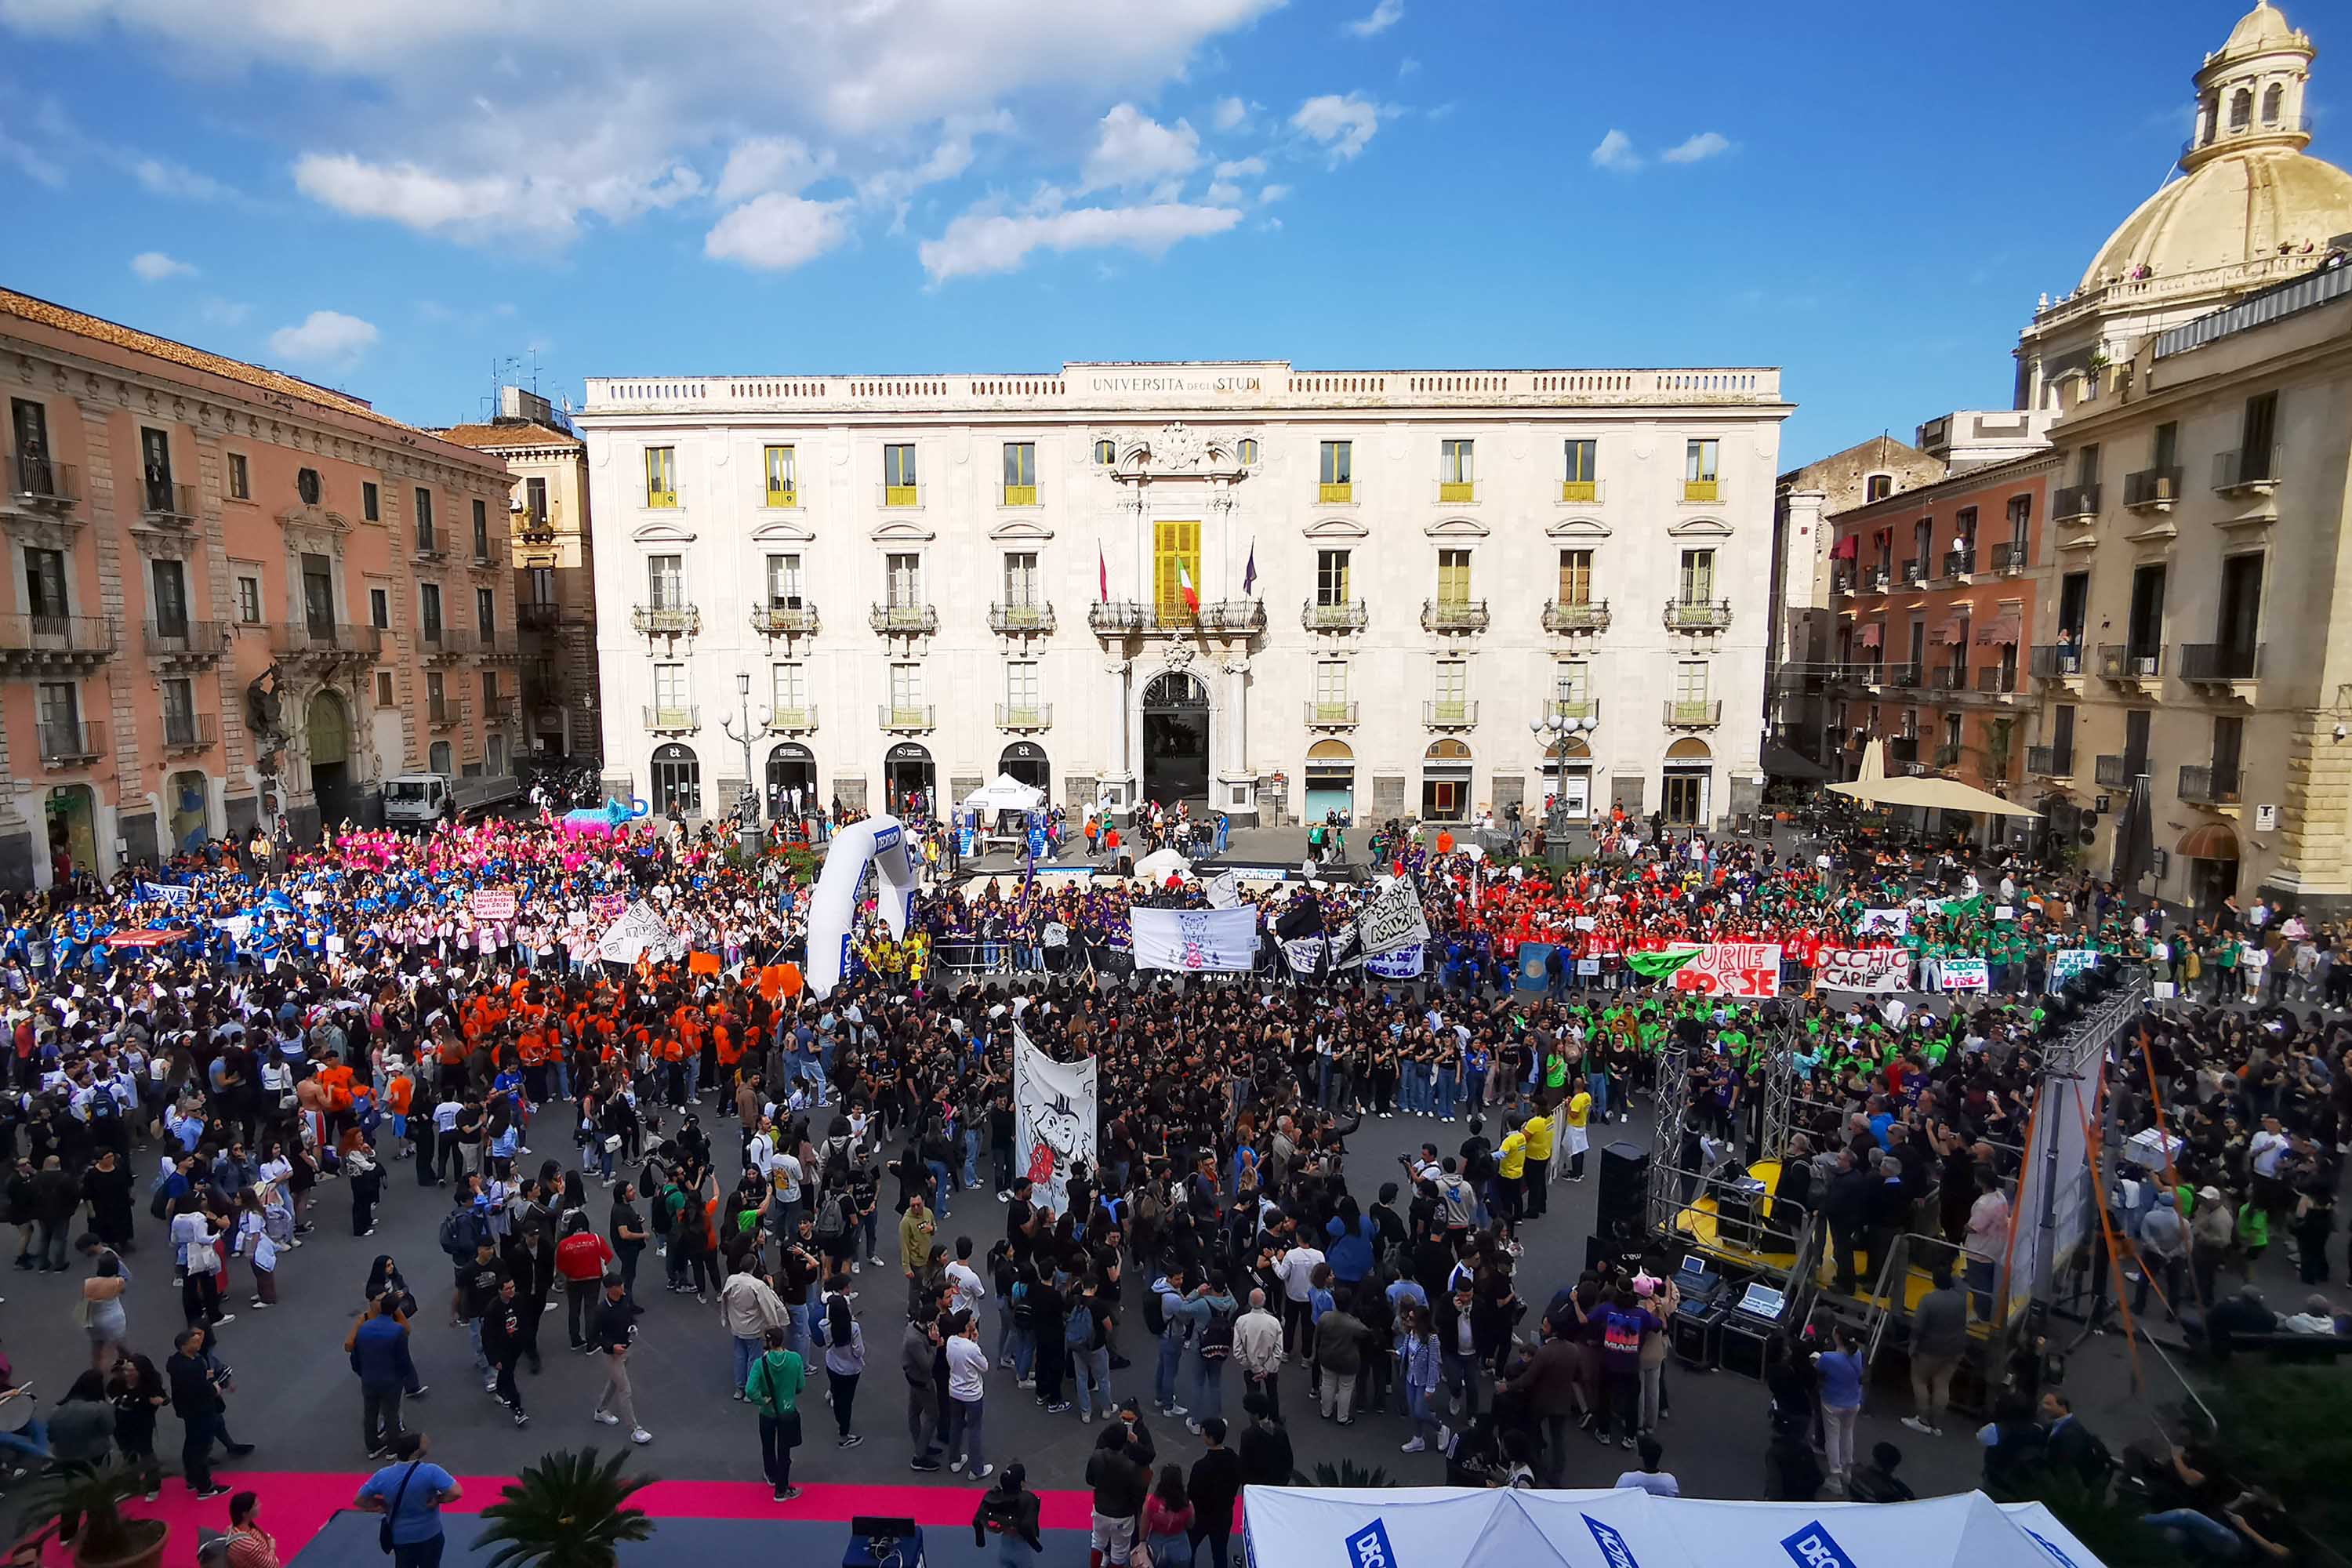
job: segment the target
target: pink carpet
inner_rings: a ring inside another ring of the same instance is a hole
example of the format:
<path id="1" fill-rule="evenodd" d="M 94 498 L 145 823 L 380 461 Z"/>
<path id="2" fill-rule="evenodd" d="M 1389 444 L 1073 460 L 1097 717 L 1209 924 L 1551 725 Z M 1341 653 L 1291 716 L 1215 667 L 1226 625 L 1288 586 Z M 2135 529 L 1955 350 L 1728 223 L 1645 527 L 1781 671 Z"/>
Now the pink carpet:
<path id="1" fill-rule="evenodd" d="M 805 1484 L 801 1497 L 790 1505 L 777 1505 L 764 1483 L 661 1479 L 645 1488 L 633 1500 L 656 1518 L 779 1519 L 843 1522 L 858 1514 L 907 1517 L 924 1526 L 969 1526 L 981 1485 L 893 1485 Z M 310 1473 L 221 1469 L 220 1479 L 233 1489 L 257 1492 L 260 1521 L 278 1541 L 281 1560 L 291 1562 L 338 1510 L 346 1509 L 369 1472 Z M 162 1499 L 153 1506 L 133 1500 L 126 1512 L 166 1521 L 171 1528 L 163 1568 L 191 1568 L 195 1560 L 197 1528 L 226 1529 L 228 1496 L 197 1502 L 177 1480 L 167 1480 Z M 1090 1493 L 1041 1491 L 1043 1528 L 1051 1530 L 1086 1530 L 1090 1524 Z M 460 1476 L 464 1495 L 447 1511 L 471 1514 L 497 1500 L 507 1478 Z M 66 1553 L 51 1542 L 42 1562 L 64 1564 Z"/>

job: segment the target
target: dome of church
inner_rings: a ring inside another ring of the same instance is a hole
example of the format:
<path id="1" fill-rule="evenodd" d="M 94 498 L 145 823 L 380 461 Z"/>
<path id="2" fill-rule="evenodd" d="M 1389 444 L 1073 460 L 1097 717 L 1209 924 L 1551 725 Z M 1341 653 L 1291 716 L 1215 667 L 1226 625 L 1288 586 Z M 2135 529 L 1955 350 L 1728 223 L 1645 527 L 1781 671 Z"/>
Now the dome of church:
<path id="1" fill-rule="evenodd" d="M 2222 55 L 2234 55 L 2246 51 L 2268 48 L 2293 43 L 2298 37 L 2279 10 L 2265 0 L 2260 0 L 2256 6 L 2236 24 L 2221 51 Z"/>
<path id="2" fill-rule="evenodd" d="M 2275 255 L 2281 246 L 2324 247 L 2330 237 L 2352 231 L 2352 174 L 2291 148 L 2249 149 L 2215 157 L 2156 192 L 2116 230 L 2089 266 L 2081 282 L 2084 289 L 2132 277 L 2142 265 L 2158 277 L 2168 278 Z"/>

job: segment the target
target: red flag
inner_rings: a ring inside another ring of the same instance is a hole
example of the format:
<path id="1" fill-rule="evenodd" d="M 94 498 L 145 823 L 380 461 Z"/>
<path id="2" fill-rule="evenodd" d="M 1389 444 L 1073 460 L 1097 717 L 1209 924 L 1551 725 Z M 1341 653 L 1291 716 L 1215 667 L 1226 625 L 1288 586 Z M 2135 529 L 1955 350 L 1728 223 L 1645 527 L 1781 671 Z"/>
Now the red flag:
<path id="1" fill-rule="evenodd" d="M 1104 554 L 1102 545 L 1098 542 L 1098 587 L 1099 602 L 1107 604 L 1108 596 L 1108 585 L 1107 560 Z"/>
<path id="2" fill-rule="evenodd" d="M 1177 563 L 1180 592 L 1189 612 L 1197 618 L 1201 609 L 1201 599 L 1191 575 L 1188 563 L 1180 557 Z"/>

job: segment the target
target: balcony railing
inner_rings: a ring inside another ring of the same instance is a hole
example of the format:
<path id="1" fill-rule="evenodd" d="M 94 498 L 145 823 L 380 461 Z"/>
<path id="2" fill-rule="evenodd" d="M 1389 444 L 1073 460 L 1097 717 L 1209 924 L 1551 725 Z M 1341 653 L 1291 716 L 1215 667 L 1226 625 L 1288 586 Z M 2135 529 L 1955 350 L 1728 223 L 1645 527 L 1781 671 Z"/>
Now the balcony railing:
<path id="1" fill-rule="evenodd" d="M 46 657 L 60 660 L 96 660 L 115 653 L 119 636 L 116 623 L 108 617 L 0 614 L 0 654 L 27 656 L 36 662 Z"/>
<path id="2" fill-rule="evenodd" d="M 815 704 L 803 704 L 793 706 L 780 706 L 772 709 L 767 727 L 771 733 L 804 733 L 815 731 L 818 727 L 818 710 Z"/>
<path id="3" fill-rule="evenodd" d="M 2127 787 L 2134 778 L 2147 771 L 2146 760 L 2126 754 L 2100 754 L 2095 758 L 2094 779 L 2099 786 L 2112 789 Z"/>
<path id="4" fill-rule="evenodd" d="M 1955 769 L 1959 765 L 1963 749 L 1958 742 L 1947 742 L 1937 746 L 1932 758 L 1932 766 L 1939 770 Z"/>
<path id="5" fill-rule="evenodd" d="M 20 503 L 60 510 L 72 506 L 81 495 L 76 468 L 47 458 L 12 454 L 5 463 L 11 495 Z"/>
<path id="6" fill-rule="evenodd" d="M 428 531 L 418 533 L 411 556 L 415 562 L 430 563 L 446 560 L 448 553 L 447 542 Z"/>
<path id="7" fill-rule="evenodd" d="M 887 509 L 918 509 L 923 505 L 923 487 L 920 483 L 900 484 L 885 484 L 879 487 L 880 505 Z"/>
<path id="8" fill-rule="evenodd" d="M 1204 601 L 1197 616 L 1180 603 L 1160 605 L 1135 601 L 1097 602 L 1088 606 L 1088 627 L 1099 637 L 1126 634 L 1207 632 L 1223 635 L 1253 636 L 1265 630 L 1267 619 L 1262 599 Z"/>
<path id="9" fill-rule="evenodd" d="M 819 627 L 819 613 L 814 604 L 803 603 L 797 605 L 772 605 L 754 607 L 751 612 L 751 624 L 755 632 L 769 636 L 814 634 Z"/>
<path id="10" fill-rule="evenodd" d="M 1465 729 L 1475 727 L 1477 721 L 1478 702 L 1475 700 L 1436 700 L 1423 703 L 1423 723 L 1431 729 Z"/>
<path id="11" fill-rule="evenodd" d="M 1885 594 L 1890 590 L 1892 574 L 1887 567 L 1876 567 L 1864 574 L 1864 592 Z"/>
<path id="12" fill-rule="evenodd" d="M 1038 505 L 1038 486 L 1033 484 L 1005 484 L 1001 487 L 1001 505 L 1009 508 L 1025 508 Z"/>
<path id="13" fill-rule="evenodd" d="M 1720 630 L 1728 626 L 1732 618 L 1731 602 L 1727 599 L 1714 600 L 1675 598 L 1664 602 L 1662 619 L 1666 629 L 1679 631 L 1703 631 Z"/>
<path id="14" fill-rule="evenodd" d="M 2017 685 L 2017 672 L 2014 667 L 1993 664 L 1978 668 L 1975 678 L 1975 689 L 1979 694 L 1998 696 L 2014 694 Z"/>
<path id="15" fill-rule="evenodd" d="M 2003 542 L 1991 546 L 1990 565 L 1993 571 L 2003 574 L 2011 574 L 2025 571 L 2031 564 L 2029 545 L 2023 542 Z"/>
<path id="16" fill-rule="evenodd" d="M 2101 645 L 2098 649 L 2099 673 L 2102 679 L 2116 681 L 2129 681 L 2157 679 L 2162 674 L 2163 658 L 2161 647 L 2137 647 L 2125 645 Z"/>
<path id="17" fill-rule="evenodd" d="M 2180 492 L 2181 471 L 2177 466 L 2150 468 L 2127 473 L 2125 481 L 2124 504 L 2126 509 L 2136 510 L 2168 510 L 2178 500 Z"/>
<path id="18" fill-rule="evenodd" d="M 770 484 L 762 492 L 762 506 L 768 509 L 783 510 L 797 509 L 800 505 L 796 485 Z"/>
<path id="19" fill-rule="evenodd" d="M 1354 500 L 1352 481 L 1318 483 L 1318 504 L 1331 505 L 1353 504 Z"/>
<path id="20" fill-rule="evenodd" d="M 97 723 L 89 721 L 46 722 L 37 724 L 37 739 L 40 759 L 44 764 L 54 766 L 70 765 L 93 761 L 104 754 L 102 728 Z"/>
<path id="21" fill-rule="evenodd" d="M 1929 689 L 1937 692 L 1957 692 L 1967 689 L 1969 677 L 1965 667 L 1937 667 L 1927 673 Z"/>
<path id="22" fill-rule="evenodd" d="M 2177 796 L 2185 803 L 2210 805 L 2233 805 L 2240 800 L 2241 781 L 2240 769 L 2233 765 L 2216 764 L 2201 765 L 2189 764 L 2179 767 Z"/>
<path id="23" fill-rule="evenodd" d="M 1942 575 L 1948 577 L 1963 577 L 1974 574 L 1976 568 L 1976 551 L 1972 548 L 1956 548 L 1946 552 L 1942 560 Z"/>
<path id="24" fill-rule="evenodd" d="M 2265 448 L 2231 450 L 2217 454 L 2214 466 L 2213 489 L 2224 494 L 2244 491 L 2264 490 L 2275 486 L 2281 472 L 2281 449 L 2274 446 Z"/>
<path id="25" fill-rule="evenodd" d="M 1600 600 L 1547 601 L 1542 613 L 1542 625 L 1545 630 L 1557 633 L 1596 632 L 1605 631 L 1612 622 L 1608 601 L 1604 598 Z"/>
<path id="26" fill-rule="evenodd" d="M 1720 724 L 1723 705 L 1720 700 L 1700 700 L 1667 699 L 1664 704 L 1664 722 L 1668 728 L 1687 729 L 1713 728 Z"/>
<path id="27" fill-rule="evenodd" d="M 1601 700 L 1596 697 L 1581 699 L 1554 699 L 1545 702 L 1543 712 L 1547 720 L 1556 717 L 1565 721 L 1574 721 L 1588 719 L 1593 720 L 1597 723 L 1601 714 Z"/>
<path id="28" fill-rule="evenodd" d="M 281 660 L 373 660 L 381 655 L 383 633 L 376 627 L 339 623 L 302 621 L 271 626 L 268 640 L 271 655 Z"/>
<path id="29" fill-rule="evenodd" d="M 1491 623 L 1486 600 L 1441 600 L 1425 601 L 1422 616 L 1422 624 L 1425 631 L 1446 632 L 1484 632 Z"/>
<path id="30" fill-rule="evenodd" d="M 1469 504 L 1476 501 L 1476 483 L 1471 480 L 1440 480 L 1437 485 L 1437 501 L 1442 504 Z"/>
<path id="31" fill-rule="evenodd" d="M 925 605 L 873 605 L 869 613 L 869 626 L 877 633 L 900 636 L 930 635 L 938 630 L 938 617 L 935 606 Z"/>
<path id="32" fill-rule="evenodd" d="M 2063 521 L 2096 517 L 2101 506 L 2101 485 L 2095 482 L 2060 488 L 2055 491 L 2052 511 L 2053 520 Z"/>
<path id="33" fill-rule="evenodd" d="M 1012 704 L 995 704 L 996 728 L 1011 731 L 1034 731 L 1046 730 L 1052 726 L 1052 703 Z"/>
<path id="34" fill-rule="evenodd" d="M 518 626 L 521 630 L 544 633 L 558 628 L 562 622 L 562 607 L 559 604 L 525 601 L 516 605 Z"/>
<path id="35" fill-rule="evenodd" d="M 631 623 L 635 633 L 647 637 L 663 636 L 698 636 L 701 629 L 698 606 L 680 605 L 639 605 L 634 607 Z"/>
<path id="36" fill-rule="evenodd" d="M 1586 480 L 1564 479 L 1560 486 L 1559 501 L 1570 504 L 1599 504 L 1601 500 L 1601 485 L 1597 479 Z"/>
<path id="37" fill-rule="evenodd" d="M 1916 587 L 1924 583 L 1927 574 L 1925 562 L 1920 557 L 1906 558 L 1900 565 L 1899 577 L 1901 584 L 1906 587 Z"/>
<path id="38" fill-rule="evenodd" d="M 1354 599 L 1328 604 L 1309 600 L 1302 607 L 1302 627 L 1309 631 L 1350 631 L 1362 629 L 1367 624 L 1367 607 L 1364 600 Z"/>
<path id="39" fill-rule="evenodd" d="M 217 723 L 215 716 L 208 713 L 175 712 L 167 710 L 163 717 L 163 736 L 164 750 L 173 752 L 195 752 L 210 749 L 217 740 Z"/>
<path id="40" fill-rule="evenodd" d="M 2074 754 L 2071 745 L 2062 747 L 2054 744 L 2029 746 L 2026 752 L 2026 770 L 2032 775 L 2062 779 L 2072 778 L 2074 769 Z"/>
<path id="41" fill-rule="evenodd" d="M 196 493 L 194 485 L 149 480 L 142 485 L 142 515 L 151 523 L 169 527 L 184 527 L 194 522 L 197 515 Z"/>
<path id="42" fill-rule="evenodd" d="M 445 730 L 461 727 L 469 721 L 471 707 L 470 700 L 461 697 L 445 695 L 438 698 L 427 698 L 427 714 L 429 727 L 436 730 Z"/>
<path id="43" fill-rule="evenodd" d="M 1050 635 L 1055 631 L 1057 624 L 1055 609 L 1050 603 L 1033 601 L 992 604 L 990 613 L 990 625 L 992 631 L 1002 634 Z"/>
<path id="44" fill-rule="evenodd" d="M 1306 725 L 1312 729 L 1352 729 L 1358 724 L 1358 704 L 1351 701 L 1325 702 L 1309 700 L 1305 703 Z"/>
<path id="45" fill-rule="evenodd" d="M 1884 668 L 1884 679 L 1887 686 L 1902 689 L 1916 689 L 1922 683 L 1924 672 L 1921 665 L 1913 661 L 1888 662 Z"/>
<path id="46" fill-rule="evenodd" d="M 513 720 L 517 715 L 517 700 L 515 696 L 504 693 L 484 697 L 483 701 L 483 716 L 485 723 L 493 724 L 502 723 Z"/>
<path id="47" fill-rule="evenodd" d="M 173 620 L 143 622 L 142 644 L 150 656 L 185 660 L 216 658 L 227 649 L 230 629 L 224 622 Z"/>
<path id="48" fill-rule="evenodd" d="M 421 629 L 420 639 L 425 657 L 429 660 L 448 661 L 476 654 L 481 646 L 478 635 L 471 629 L 436 624 Z"/>
<path id="49" fill-rule="evenodd" d="M 647 705 L 643 710 L 643 726 L 649 733 L 692 733 L 700 728 L 698 705 Z"/>
<path id="50" fill-rule="evenodd" d="M 2182 645 L 2179 650 L 2180 677 L 2187 681 L 2196 683 L 2216 683 L 2253 681 L 2261 676 L 2262 645 Z"/>
<path id="51" fill-rule="evenodd" d="M 1831 576 L 1831 588 L 1833 595 L 1851 595 L 1855 591 L 1858 574 L 1851 564 L 1840 563 L 1832 566 Z"/>
<path id="52" fill-rule="evenodd" d="M 2033 679 L 2044 680 L 2063 680 L 2078 677 L 2084 673 L 2084 658 L 2080 644 L 2035 645 L 2030 648 L 2029 670 Z"/>
<path id="53" fill-rule="evenodd" d="M 1687 503 L 1716 503 L 1720 501 L 1720 480 L 1714 479 L 1686 479 L 1683 482 L 1682 500 Z"/>
<path id="54" fill-rule="evenodd" d="M 877 727 L 887 731 L 903 732 L 929 731 L 935 727 L 935 706 L 927 704 L 898 705 L 884 703 L 877 708 Z"/>

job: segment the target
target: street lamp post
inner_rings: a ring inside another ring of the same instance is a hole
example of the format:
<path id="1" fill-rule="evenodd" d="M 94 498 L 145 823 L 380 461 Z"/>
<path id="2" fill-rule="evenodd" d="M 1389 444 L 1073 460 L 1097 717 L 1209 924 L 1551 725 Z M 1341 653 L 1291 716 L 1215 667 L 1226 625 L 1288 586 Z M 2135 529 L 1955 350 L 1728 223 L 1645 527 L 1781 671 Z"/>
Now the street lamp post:
<path id="1" fill-rule="evenodd" d="M 761 850 L 761 782 L 754 773 L 752 742 L 766 731 L 773 714 L 765 715 L 755 729 L 749 716 L 749 696 L 751 681 L 750 673 L 739 671 L 736 677 L 739 703 L 739 721 L 722 721 L 722 730 L 742 748 L 746 785 L 737 806 L 740 846 L 745 860 L 756 862 Z"/>
<path id="2" fill-rule="evenodd" d="M 1545 858 L 1555 871 L 1564 870 L 1569 861 L 1569 820 L 1565 808 L 1566 756 L 1563 746 L 1567 734 L 1589 732 L 1597 727 L 1597 719 L 1589 713 L 1570 718 L 1558 704 L 1547 703 L 1543 712 L 1530 721 L 1529 728 L 1552 763 L 1552 786 L 1545 820 Z"/>

